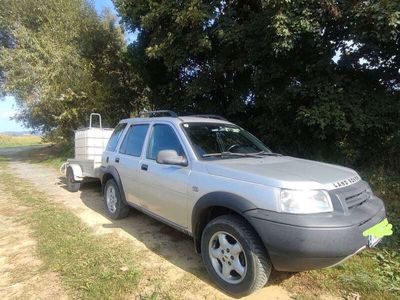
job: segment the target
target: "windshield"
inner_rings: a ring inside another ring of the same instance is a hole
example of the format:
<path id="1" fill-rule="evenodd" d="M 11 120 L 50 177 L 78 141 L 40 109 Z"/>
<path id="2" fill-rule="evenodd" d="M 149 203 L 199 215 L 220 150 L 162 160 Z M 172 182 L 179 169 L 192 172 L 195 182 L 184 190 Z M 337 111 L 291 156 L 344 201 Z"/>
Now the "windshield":
<path id="1" fill-rule="evenodd" d="M 191 142 L 196 153 L 199 157 L 213 159 L 222 158 L 241 157 L 249 155 L 264 154 L 272 153 L 262 142 L 245 130 L 235 125 L 214 123 L 184 123 L 183 128 L 186 132 Z"/>

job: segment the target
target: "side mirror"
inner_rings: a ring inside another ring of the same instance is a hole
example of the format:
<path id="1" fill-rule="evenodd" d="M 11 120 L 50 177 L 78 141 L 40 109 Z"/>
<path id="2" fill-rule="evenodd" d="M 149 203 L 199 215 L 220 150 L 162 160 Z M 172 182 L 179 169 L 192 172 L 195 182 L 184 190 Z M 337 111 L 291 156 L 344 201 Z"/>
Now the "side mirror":
<path id="1" fill-rule="evenodd" d="M 174 165 L 182 166 L 186 166 L 189 164 L 188 163 L 187 159 L 183 156 L 179 156 L 175 150 L 160 150 L 158 154 L 156 159 L 157 163 L 161 164 Z"/>

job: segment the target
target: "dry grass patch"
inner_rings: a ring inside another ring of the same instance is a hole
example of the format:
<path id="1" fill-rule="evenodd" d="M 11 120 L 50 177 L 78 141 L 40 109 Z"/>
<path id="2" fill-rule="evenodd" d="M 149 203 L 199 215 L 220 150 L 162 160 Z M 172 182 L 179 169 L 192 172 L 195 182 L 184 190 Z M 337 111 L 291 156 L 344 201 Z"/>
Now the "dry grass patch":
<path id="1" fill-rule="evenodd" d="M 39 145 L 43 144 L 42 139 L 40 136 L 29 135 L 19 136 L 1 135 L 0 133 L 0 148 L 8 148 L 13 147 L 28 146 Z"/>

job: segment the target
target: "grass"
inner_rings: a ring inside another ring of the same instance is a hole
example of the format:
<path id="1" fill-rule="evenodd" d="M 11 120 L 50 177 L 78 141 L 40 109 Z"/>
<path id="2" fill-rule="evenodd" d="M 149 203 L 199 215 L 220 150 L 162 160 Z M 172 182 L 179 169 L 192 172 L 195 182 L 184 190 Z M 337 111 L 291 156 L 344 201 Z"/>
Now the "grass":
<path id="1" fill-rule="evenodd" d="M 12 147 L 29 146 L 39 145 L 43 144 L 42 142 L 42 138 L 39 136 L 30 135 L 24 136 L 16 136 L 4 135 L 0 135 L 0 148 L 8 148 Z"/>
<path id="2" fill-rule="evenodd" d="M 30 185 L 22 182 L 8 171 L 6 161 L 0 157 L 0 183 L 7 191 L 13 199 L 21 204 L 30 208 L 27 212 L 23 212 L 23 217 L 33 229 L 35 238 L 38 242 L 37 253 L 43 262 L 43 269 L 58 272 L 61 276 L 63 283 L 74 297 L 90 299 L 113 299 L 122 298 L 135 289 L 141 274 L 136 265 L 133 250 L 122 239 L 111 236 L 95 236 L 88 227 L 83 224 L 73 213 L 48 199 Z"/>

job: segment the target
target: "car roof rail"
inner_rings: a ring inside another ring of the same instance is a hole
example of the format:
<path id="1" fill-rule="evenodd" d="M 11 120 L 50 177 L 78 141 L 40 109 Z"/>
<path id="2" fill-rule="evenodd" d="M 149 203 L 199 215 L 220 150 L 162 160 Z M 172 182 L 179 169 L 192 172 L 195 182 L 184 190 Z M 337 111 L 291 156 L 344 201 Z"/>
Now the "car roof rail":
<path id="1" fill-rule="evenodd" d="M 169 110 L 155 110 L 153 111 L 142 111 L 139 113 L 139 117 L 149 117 L 149 118 L 166 116 L 169 117 L 173 117 L 175 118 L 179 116 L 173 111 Z"/>
<path id="2" fill-rule="evenodd" d="M 216 119 L 220 120 L 227 121 L 227 119 L 221 116 L 213 114 L 195 114 L 193 115 L 188 115 L 191 117 L 198 117 L 205 118 Z"/>

